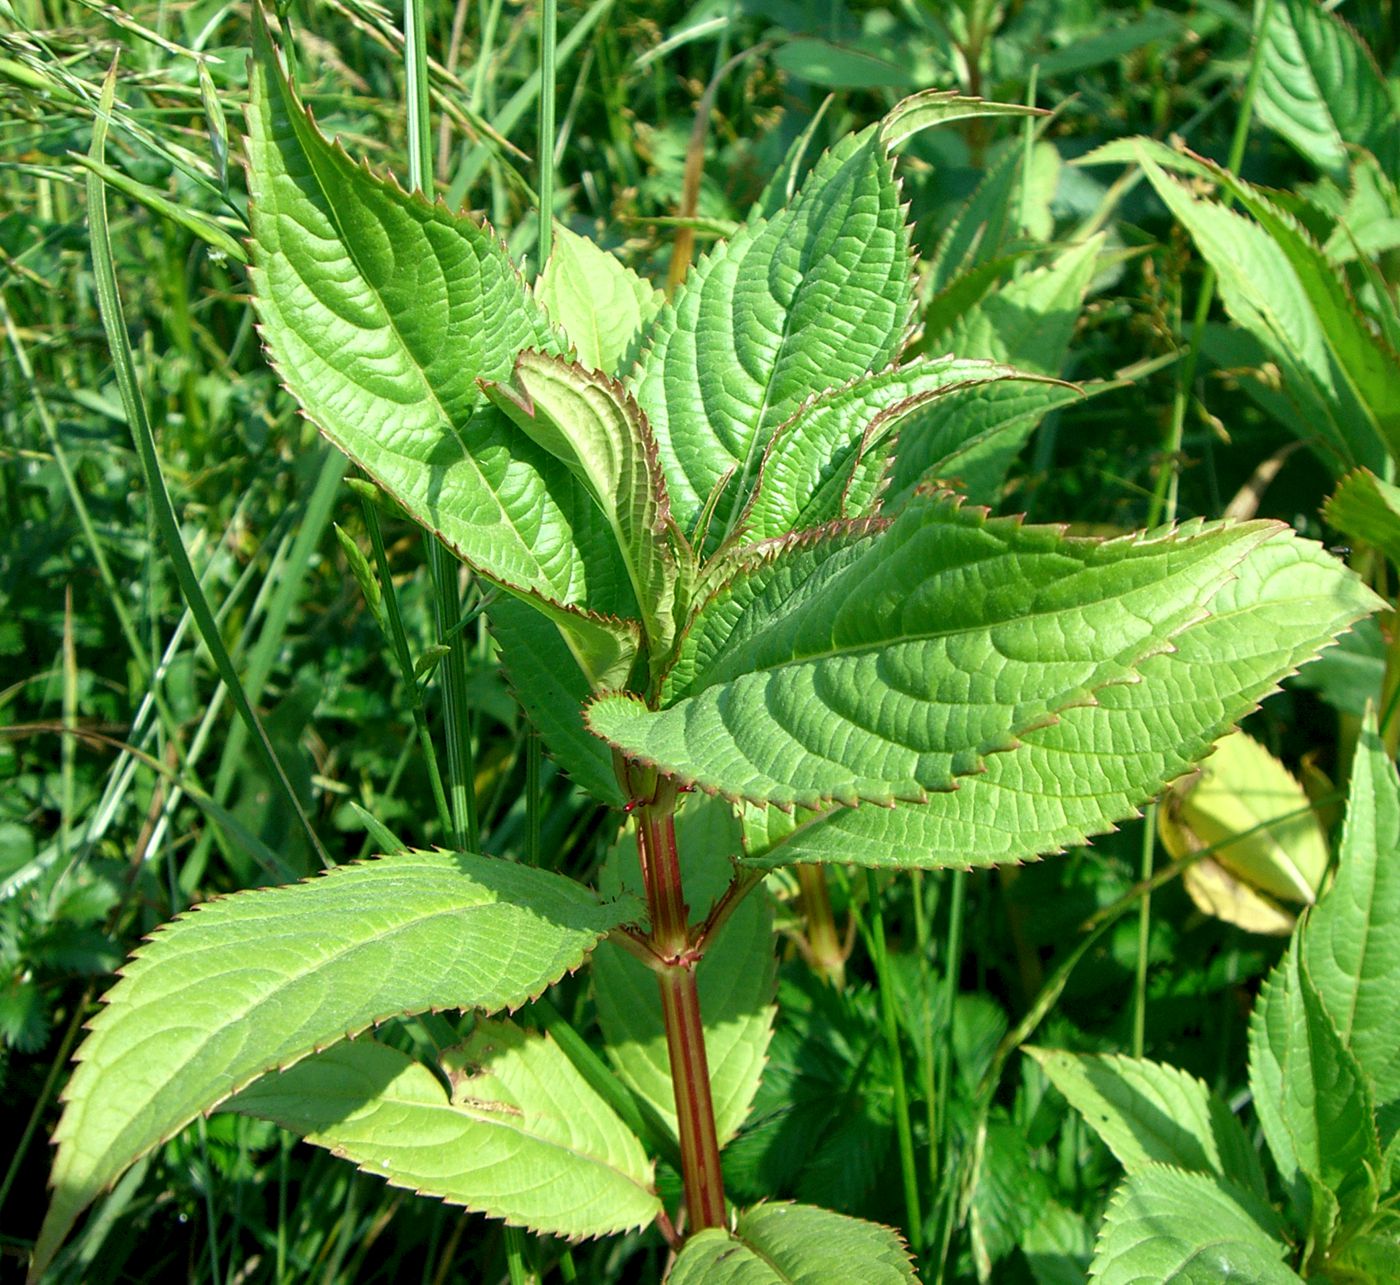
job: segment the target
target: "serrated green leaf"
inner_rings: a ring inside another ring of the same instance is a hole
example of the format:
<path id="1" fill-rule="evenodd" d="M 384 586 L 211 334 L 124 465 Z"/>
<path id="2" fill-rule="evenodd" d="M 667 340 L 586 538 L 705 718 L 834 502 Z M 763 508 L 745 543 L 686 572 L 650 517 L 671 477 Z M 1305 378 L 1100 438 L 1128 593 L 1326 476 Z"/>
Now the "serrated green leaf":
<path id="1" fill-rule="evenodd" d="M 1383 481 L 1368 470 L 1361 469 L 1343 478 L 1325 505 L 1323 515 L 1331 526 L 1349 539 L 1377 548 L 1395 567 L 1400 567 L 1400 488 Z"/>
<path id="2" fill-rule="evenodd" d="M 1381 470 L 1387 453 L 1381 432 L 1351 388 L 1345 368 L 1338 364 L 1312 297 L 1326 291 L 1306 285 L 1283 248 L 1267 229 L 1220 205 L 1190 195 L 1183 186 L 1166 176 L 1144 148 L 1137 155 L 1154 188 L 1172 213 L 1190 233 L 1202 255 L 1217 273 L 1222 302 L 1233 319 L 1257 338 L 1281 366 L 1289 394 L 1297 400 L 1311 432 L 1308 442 L 1335 471 L 1359 465 Z"/>
<path id="3" fill-rule="evenodd" d="M 1007 249 L 1008 230 L 1013 228 L 1014 208 L 1013 195 L 1016 191 L 1024 149 L 1018 146 L 1005 147 L 991 162 L 976 188 L 945 229 L 930 260 L 926 289 L 933 297 L 949 288 L 956 279 L 1003 255 Z"/>
<path id="4" fill-rule="evenodd" d="M 552 320 L 562 328 L 575 347 L 578 362 L 586 368 L 610 375 L 618 375 L 637 338 L 664 302 L 664 295 L 605 250 L 562 225 L 555 224 L 551 255 L 535 285 L 535 292 Z"/>
<path id="5" fill-rule="evenodd" d="M 1047 111 L 1022 104 L 1010 104 L 990 101 L 975 97 L 961 96 L 954 91 L 927 90 L 902 100 L 884 118 L 879 127 L 880 136 L 887 148 L 893 149 L 911 137 L 930 128 L 960 120 L 1001 116 L 1046 116 Z"/>
<path id="6" fill-rule="evenodd" d="M 737 1131 L 747 1115 L 762 1074 L 775 1011 L 773 1002 L 776 974 L 772 908 L 761 887 L 748 894 L 707 950 L 696 971 L 718 1137 L 721 1147 Z M 676 1105 L 656 975 L 635 957 L 606 942 L 591 957 L 595 996 L 608 1054 L 620 1079 L 645 1100 L 674 1131 L 677 1127 Z M 723 802 L 700 797 L 687 800 L 675 820 L 686 902 L 698 923 L 729 884 L 739 847 L 738 826 Z M 611 853 L 600 884 L 603 889 L 640 893 L 642 888 L 633 835 L 625 834 Z"/>
<path id="7" fill-rule="evenodd" d="M 448 1008 L 496 1010 L 518 1006 L 580 963 L 603 935 L 637 913 L 634 902 L 604 904 L 585 888 L 553 873 L 476 855 L 416 851 L 340 868 L 300 885 L 251 891 L 203 905 L 163 927 L 127 964 L 76 1055 L 77 1067 L 64 1094 L 66 1108 L 55 1134 L 54 1196 L 35 1251 L 36 1276 L 48 1262 L 77 1215 L 134 1160 L 261 1075 L 392 1015 Z"/>
<path id="8" fill-rule="evenodd" d="M 1052 389 L 1058 397 L 1068 393 L 1064 386 L 1043 382 L 1003 365 L 951 356 L 894 368 L 820 395 L 779 429 L 763 454 L 755 496 L 742 522 L 746 540 L 757 541 L 811 529 L 841 518 L 863 516 L 873 509 L 892 456 L 903 452 L 906 433 L 915 458 L 938 452 L 928 441 L 941 436 L 944 456 L 976 437 L 986 438 L 990 427 L 985 420 L 963 414 L 965 401 L 954 411 L 935 412 L 936 402 L 957 393 L 1003 381 L 1034 382 L 1037 393 Z M 939 430 L 953 424 L 960 437 Z"/>
<path id="9" fill-rule="evenodd" d="M 550 1037 L 526 1031 L 508 1021 L 482 1021 L 464 1045 L 445 1051 L 441 1064 L 451 1086 L 450 1097 L 437 1075 L 405 1054 L 367 1038 L 344 1042 L 256 1082 L 225 1105 L 225 1109 L 272 1121 L 389 1182 L 532 1230 L 571 1238 L 600 1236 L 642 1227 L 660 1211 L 651 1164 L 637 1139 L 590 1087 Z"/>
<path id="10" fill-rule="evenodd" d="M 1280 0 L 1271 7 L 1269 24 L 1261 33 L 1261 70 L 1254 108 L 1259 118 L 1323 171 L 1340 178 L 1347 172 L 1350 145 L 1367 147 L 1392 169 L 1400 164 L 1400 129 L 1385 81 L 1370 53 L 1345 21 L 1310 0 Z"/>
<path id="11" fill-rule="evenodd" d="M 1054 260 L 1015 278 L 983 297 L 977 304 L 963 312 L 946 332 L 927 334 L 919 346 L 924 353 L 953 352 L 968 358 L 984 358 L 1034 373 L 1057 376 L 1063 367 L 1072 334 L 1106 236 L 1101 233 L 1059 254 Z"/>
<path id="12" fill-rule="evenodd" d="M 1264 1135 L 1287 1188 L 1302 1210 L 1316 1203 L 1306 1194 L 1309 1178 L 1335 1195 L 1344 1222 L 1365 1217 L 1375 1210 L 1381 1161 L 1371 1088 L 1355 1056 L 1345 1046 L 1312 981 L 1301 952 L 1301 933 L 1296 933 L 1284 960 L 1273 970 L 1262 990 L 1250 1022 L 1249 1082 Z"/>
<path id="13" fill-rule="evenodd" d="M 261 20 L 256 27 L 248 119 L 254 296 L 268 353 L 285 382 L 315 424 L 413 516 L 482 574 L 512 590 L 614 616 L 636 611 L 616 547 L 585 491 L 561 464 L 520 436 L 506 418 L 484 402 L 477 380 L 507 378 L 518 352 L 526 346 L 557 351 L 561 345 L 494 233 L 468 216 L 455 214 L 370 173 L 321 136 L 288 80 Z"/>
<path id="14" fill-rule="evenodd" d="M 665 656 L 675 636 L 677 583 L 690 581 L 689 550 L 675 529 L 649 423 L 631 396 L 612 378 L 528 349 L 517 358 L 511 385 L 486 384 L 486 394 L 530 439 L 559 460 L 578 478 L 604 517 L 620 551 L 641 617 L 643 634 L 654 662 Z M 625 671 L 612 685 L 626 680 Z"/>
<path id="15" fill-rule="evenodd" d="M 776 430 L 812 396 L 882 368 L 899 352 L 913 303 L 909 237 L 898 187 L 877 125 L 846 138 L 816 164 L 793 203 L 767 220 L 753 221 L 699 263 L 658 318 L 630 382 L 653 427 L 676 520 L 688 534 L 709 497 L 727 473 L 733 471 L 715 513 L 715 534 L 729 530 L 753 488 L 761 455 Z"/>
<path id="16" fill-rule="evenodd" d="M 688 1239 L 667 1279 L 668 1285 L 825 1285 L 833 1279 L 833 1269 L 843 1278 L 867 1285 L 904 1285 L 918 1281 L 902 1239 L 890 1229 L 811 1206 L 782 1203 L 763 1204 L 740 1213 L 733 1232 L 710 1228 Z"/>
<path id="17" fill-rule="evenodd" d="M 1249 550 L 1279 531 L 1266 524 L 1182 528 L 1104 542 L 1068 537 L 1058 528 L 1025 526 L 933 496 L 912 505 L 887 529 L 827 560 L 802 585 L 772 587 L 748 610 L 755 626 L 729 641 L 687 697 L 658 712 L 627 695 L 599 697 L 585 711 L 588 727 L 624 753 L 681 781 L 739 800 L 789 807 L 864 802 L 922 801 L 985 767 L 987 755 L 1013 748 L 1018 737 L 1112 685 L 1135 680 L 1135 667 L 1196 619 Z"/>
<path id="18" fill-rule="evenodd" d="M 1287 1252 L 1276 1217 L 1267 1205 L 1211 1175 L 1190 1173 L 1155 1165 L 1126 1180 L 1116 1189 L 1100 1234 L 1090 1275 L 1100 1285 L 1211 1285 L 1236 1279 L 1256 1285 L 1300 1285 L 1302 1279 L 1283 1263 Z"/>
<path id="19" fill-rule="evenodd" d="M 1302 947 L 1310 976 L 1344 1044 L 1350 1049 L 1373 1085 L 1378 1105 L 1400 1099 L 1400 1021 L 1396 1021 L 1396 1004 L 1400 989 L 1400 943 L 1394 929 L 1400 918 L 1400 867 L 1395 858 L 1400 852 L 1400 776 L 1377 731 L 1373 710 L 1361 732 L 1353 762 L 1336 881 L 1307 920 Z"/>
<path id="20" fill-rule="evenodd" d="M 760 865 L 802 861 L 837 861 L 882 866 L 969 866 L 1028 859 L 1072 845 L 1110 829 L 1182 773 L 1283 678 L 1359 617 L 1383 604 L 1316 544 L 1287 538 L 1271 540 L 1250 554 L 1210 605 L 1210 616 L 1174 637 L 1172 651 L 1150 657 L 1138 667 L 1139 682 L 1105 689 L 1094 704 L 1061 711 L 1057 723 L 1023 734 L 1017 751 L 988 757 L 986 773 L 961 779 L 957 791 L 933 795 L 925 805 L 889 810 L 864 807 L 817 814 L 751 809 L 745 813 L 746 851 Z"/>
<path id="21" fill-rule="evenodd" d="M 582 709 L 591 693 L 590 681 L 556 627 L 518 599 L 501 596 L 488 607 L 488 619 L 498 643 L 507 680 L 530 721 L 543 738 L 546 750 L 576 783 L 595 798 L 611 806 L 622 807 L 626 801 L 617 780 L 610 749 L 584 727 Z"/>
<path id="22" fill-rule="evenodd" d="M 1156 1163 L 1188 1171 L 1211 1174 L 1249 1190 L 1263 1201 L 1269 1194 L 1257 1156 L 1239 1122 L 1202 1081 L 1172 1066 L 1139 1058 L 1077 1054 L 1056 1050 L 1026 1047 L 1023 1051 L 1030 1056 L 1120 1161 L 1130 1176 Z"/>

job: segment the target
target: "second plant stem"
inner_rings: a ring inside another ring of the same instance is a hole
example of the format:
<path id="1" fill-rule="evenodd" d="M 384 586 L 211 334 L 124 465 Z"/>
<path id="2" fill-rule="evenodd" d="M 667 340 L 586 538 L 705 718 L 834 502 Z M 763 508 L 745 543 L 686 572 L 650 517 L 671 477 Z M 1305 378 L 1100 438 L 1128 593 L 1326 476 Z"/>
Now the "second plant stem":
<path id="1" fill-rule="evenodd" d="M 661 779 L 641 799 L 634 793 L 638 850 L 651 923 L 651 935 L 676 1106 L 686 1204 L 691 1232 L 725 1226 L 725 1205 L 718 1144 L 696 974 L 700 953 L 692 947 L 675 830 L 676 791 L 673 783 Z"/>

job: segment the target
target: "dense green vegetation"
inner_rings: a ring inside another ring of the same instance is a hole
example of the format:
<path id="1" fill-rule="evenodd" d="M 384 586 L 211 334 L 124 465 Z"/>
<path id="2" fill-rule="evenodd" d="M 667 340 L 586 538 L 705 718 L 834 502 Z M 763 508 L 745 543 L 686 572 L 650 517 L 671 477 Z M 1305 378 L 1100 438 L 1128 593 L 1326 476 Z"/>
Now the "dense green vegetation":
<path id="1" fill-rule="evenodd" d="M 1400 1276 L 1396 1196 L 1400 852 L 1400 652 L 1392 611 L 1400 562 L 1400 66 L 1390 3 L 1323 10 L 1304 0 L 1178 6 L 714 3 L 666 12 L 617 0 L 555 6 L 288 3 L 268 33 L 246 7 L 0 2 L 2 541 L 0 545 L 0 1068 L 6 1101 L 0 1256 L 20 1270 L 40 1237 L 51 1165 L 59 1188 L 40 1249 L 53 1280 L 660 1280 L 947 1280 L 1175 1279 L 1204 1247 L 1245 1279 L 1379 1281 Z M 283 884 L 378 853 L 333 877 L 217 903 L 154 936 L 87 1040 L 59 1123 L 74 1052 L 122 960 L 157 926 L 222 894 Z M 362 949 L 392 919 L 399 944 L 381 958 Z M 709 1065 L 677 1053 L 703 1022 Z"/>

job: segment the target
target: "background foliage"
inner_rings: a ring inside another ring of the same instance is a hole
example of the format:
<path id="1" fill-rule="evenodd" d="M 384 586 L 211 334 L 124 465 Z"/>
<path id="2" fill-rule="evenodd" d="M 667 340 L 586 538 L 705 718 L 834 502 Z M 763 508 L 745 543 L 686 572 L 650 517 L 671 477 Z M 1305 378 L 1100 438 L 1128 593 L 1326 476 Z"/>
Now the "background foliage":
<path id="1" fill-rule="evenodd" d="M 308 874 L 319 862 L 236 719 L 161 550 L 96 309 L 82 183 L 99 82 L 120 51 L 119 107 L 104 170 L 136 369 L 184 536 L 246 690 L 323 844 L 337 863 L 385 846 L 383 827 L 421 847 L 451 839 L 417 737 L 442 731 L 426 552 L 412 524 L 381 511 L 384 550 L 412 650 L 407 680 L 365 591 L 369 532 L 343 461 L 296 416 L 262 359 L 246 295 L 241 137 L 248 12 L 215 1 L 117 7 L 77 0 L 0 1 L 0 416 L 0 779 L 0 1074 L 6 1101 L 0 1251 L 18 1265 L 38 1226 L 55 1105 L 74 1038 L 122 957 L 155 924 L 218 893 Z M 926 279 L 926 351 L 992 356 L 1090 384 L 1097 394 L 1056 409 L 1014 464 L 1000 507 L 1101 532 L 1158 519 L 1168 485 L 1180 518 L 1255 511 L 1335 541 L 1320 512 L 1334 479 L 1293 444 L 1312 422 L 1279 381 L 1289 362 L 1259 337 L 1224 274 L 1180 420 L 1181 361 L 1212 251 L 1160 184 L 1073 162 L 1111 141 L 1144 132 L 1224 162 L 1235 131 L 1252 30 L 1248 4 L 699 4 L 686 8 L 599 0 L 560 6 L 557 217 L 608 245 L 657 285 L 745 215 L 804 128 L 825 140 L 876 118 L 902 94 L 932 84 L 1055 109 L 1038 137 L 990 120 L 930 133 L 911 144 L 902 169 Z M 944 1117 L 965 1130 L 1005 1033 L 1039 1011 L 1038 1044 L 1090 1053 L 1137 1052 L 1192 1073 L 1235 1107 L 1248 1087 L 1247 1012 L 1282 943 L 1202 913 L 1175 880 L 1154 893 L 1150 922 L 1119 917 L 1035 1009 L 1090 918 L 1134 888 L 1146 834 L 1137 824 L 1058 860 L 994 874 L 867 881 L 833 870 L 835 925 L 852 933 L 849 958 L 800 931 L 796 877 L 775 875 L 780 925 L 794 930 L 777 979 L 781 1015 L 755 1104 L 724 1156 L 735 1195 L 778 1194 L 896 1225 L 904 1221 L 896 1134 L 903 1123 L 923 1154 Z M 504 1278 L 507 1246 L 494 1225 L 386 1187 L 257 1120 L 223 1114 L 175 1139 L 123 1178 L 76 1242 L 69 1265 L 85 1279 L 434 1280 Z M 1283 46 L 1264 62 L 1240 173 L 1279 198 L 1352 282 L 1374 331 L 1392 315 L 1400 251 L 1393 6 L 1344 5 L 1371 55 L 1343 43 L 1305 113 Z M 1012 1061 L 987 1119 L 981 1178 L 966 1205 L 933 1173 L 926 1242 L 948 1235 L 948 1279 L 1080 1280 L 1120 1170 L 1036 1062 Z M 539 49 L 530 5 L 429 4 L 438 175 L 444 200 L 485 211 L 518 257 L 534 261 Z M 465 625 L 482 847 L 588 878 L 604 861 L 618 824 L 534 755 L 481 617 Z M 405 149 L 398 16 L 367 0 L 290 3 L 302 86 L 326 131 L 401 174 Z M 1301 778 L 1331 826 L 1366 695 L 1380 694 L 1387 659 L 1381 625 L 1367 625 L 1268 703 L 1247 727 Z M 661 1239 L 645 1232 L 600 1246 L 531 1245 L 538 1270 L 588 1279 L 656 1279 L 666 1258 Z M 1044 281 L 1062 245 L 1097 234 L 1102 250 L 1052 325 L 1002 285 Z M 460 1042 L 446 1017 L 387 1031 L 401 1049 Z M 577 979 L 555 988 L 553 1002 L 583 1030 L 594 1025 L 594 997 Z M 898 997 L 900 1067 L 885 1036 L 876 984 Z M 1353 521 L 1336 523 L 1382 590 L 1385 562 L 1368 563 Z M 1138 1041 L 1131 996 L 1145 978 L 1147 1023 Z M 896 1071 L 918 1108 L 899 1120 Z M 1306 37 L 1309 8 L 1278 1 Z"/>

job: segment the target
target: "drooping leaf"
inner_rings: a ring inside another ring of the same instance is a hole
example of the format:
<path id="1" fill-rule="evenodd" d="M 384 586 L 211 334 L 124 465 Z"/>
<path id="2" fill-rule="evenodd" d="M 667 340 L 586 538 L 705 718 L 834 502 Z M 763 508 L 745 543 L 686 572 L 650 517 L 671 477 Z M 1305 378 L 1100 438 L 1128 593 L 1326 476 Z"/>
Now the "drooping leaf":
<path id="1" fill-rule="evenodd" d="M 643 633 L 654 657 L 664 655 L 674 637 L 677 580 L 689 572 L 677 562 L 689 552 L 676 538 L 650 427 L 633 398 L 613 379 L 531 349 L 517 357 L 511 385 L 486 384 L 486 394 L 530 439 L 560 461 L 580 481 L 604 517 L 620 551 L 643 624 Z"/>
<path id="2" fill-rule="evenodd" d="M 760 888 L 744 898 L 696 968 L 718 1137 L 722 1146 L 744 1122 L 762 1073 L 773 1020 L 776 967 L 771 905 Z M 619 1077 L 674 1130 L 678 1123 L 657 976 L 635 957 L 606 942 L 591 957 L 596 1002 L 608 1052 Z M 700 922 L 733 877 L 732 858 L 739 854 L 739 833 L 731 811 L 720 801 L 701 797 L 688 800 L 675 819 L 685 895 L 693 921 Z M 633 835 L 624 834 L 609 859 L 600 886 L 640 893 L 642 887 Z"/>
<path id="3" fill-rule="evenodd" d="M 36 1276 L 48 1262 L 78 1214 L 132 1162 L 261 1075 L 392 1015 L 448 1008 L 496 1010 L 519 1006 L 579 964 L 605 933 L 637 913 L 635 902 L 602 903 L 589 891 L 560 875 L 486 857 L 413 851 L 336 869 L 304 884 L 242 893 L 198 907 L 160 930 L 126 965 L 76 1055 L 78 1065 L 66 1090 L 52 1181 L 55 1193 L 35 1251 Z"/>
<path id="4" fill-rule="evenodd" d="M 953 91 L 928 90 L 911 96 L 898 103 L 885 117 L 879 127 L 881 137 L 887 148 L 893 149 L 917 134 L 936 126 L 961 120 L 1002 116 L 1023 117 L 1049 115 L 1046 111 L 1025 105 L 994 102 L 975 97 L 962 96 Z"/>
<path id="5" fill-rule="evenodd" d="M 1236 322 L 1258 338 L 1282 368 L 1289 394 L 1298 400 L 1310 432 L 1309 443 L 1337 473 L 1360 464 L 1380 470 L 1386 457 L 1385 443 L 1376 424 L 1354 392 L 1343 367 L 1335 357 L 1309 291 L 1285 251 L 1266 229 L 1221 205 L 1190 195 L 1184 187 L 1166 176 L 1147 152 L 1139 149 L 1139 160 L 1161 199 L 1192 236 L 1200 252 L 1217 274 L 1222 303 Z"/>
<path id="6" fill-rule="evenodd" d="M 745 539 L 757 541 L 811 529 L 841 518 L 863 516 L 871 511 L 893 455 L 902 454 L 907 433 L 912 456 L 947 455 L 974 439 L 985 440 L 991 432 L 1010 425 L 967 414 L 967 401 L 959 399 L 955 411 L 938 413 L 937 402 L 958 393 L 1010 380 L 1023 397 L 1061 400 L 1075 394 L 1061 385 L 1037 380 L 1005 366 L 951 356 L 890 369 L 817 397 L 777 431 L 763 456 L 755 499 L 744 517 Z"/>
<path id="7" fill-rule="evenodd" d="M 1262 745 L 1240 732 L 1221 740 L 1194 780 L 1178 790 L 1160 816 L 1160 833 L 1171 856 L 1179 860 L 1206 847 L 1212 850 L 1206 861 L 1265 897 L 1299 905 L 1314 903 L 1330 861 L 1325 835 L 1301 785 Z M 1200 906 L 1213 914 L 1213 907 L 1201 903 L 1206 890 L 1194 885 L 1189 877 L 1205 863 L 1200 861 L 1187 870 L 1187 890 Z"/>
<path id="8" fill-rule="evenodd" d="M 724 474 L 734 471 L 713 518 L 716 535 L 726 531 L 753 488 L 761 455 L 774 433 L 809 397 L 884 367 L 896 356 L 908 324 L 912 301 L 910 246 L 898 189 L 877 125 L 845 139 L 815 165 L 793 203 L 769 219 L 751 222 L 699 263 L 657 319 L 630 382 L 654 429 L 676 520 L 687 534 Z"/>
<path id="9" fill-rule="evenodd" d="M 477 380 L 506 378 L 522 347 L 558 350 L 560 343 L 493 232 L 466 215 L 457 215 L 370 173 L 320 134 L 291 86 L 262 21 L 257 21 L 248 120 L 254 296 L 269 356 L 309 417 L 414 517 L 484 575 L 517 591 L 615 616 L 628 614 L 631 592 L 613 541 L 583 488 L 562 465 L 521 436 L 483 397 Z"/>
<path id="10" fill-rule="evenodd" d="M 778 1202 L 759 1205 L 740 1213 L 734 1232 L 710 1228 L 688 1239 L 668 1278 L 668 1285 L 820 1285 L 833 1279 L 833 1269 L 843 1278 L 867 1285 L 906 1285 L 917 1280 L 904 1243 L 891 1229 L 811 1206 Z"/>
<path id="11" fill-rule="evenodd" d="M 555 225 L 551 256 L 535 285 L 535 293 L 553 321 L 563 329 L 574 346 L 580 365 L 608 375 L 617 375 L 641 330 L 651 321 L 665 299 L 663 295 L 615 257 L 589 239 L 561 225 Z"/>
<path id="12" fill-rule="evenodd" d="M 1058 528 L 1024 526 L 932 495 L 910 506 L 888 529 L 828 560 L 791 593 L 770 590 L 750 612 L 755 626 L 727 643 L 683 700 L 659 712 L 626 695 L 599 697 L 585 713 L 589 728 L 626 754 L 684 782 L 733 798 L 783 807 L 865 802 L 923 801 L 967 774 L 983 771 L 988 754 L 1013 749 L 1018 737 L 1115 684 L 1134 680 L 1137 666 L 1194 621 L 1248 551 L 1279 531 L 1266 524 L 1185 528 L 1105 542 L 1068 537 Z"/>
<path id="13" fill-rule="evenodd" d="M 1262 41 L 1262 64 L 1255 110 L 1260 119 L 1325 172 L 1339 178 L 1346 174 L 1350 145 L 1369 148 L 1393 171 L 1400 166 L 1400 128 L 1386 83 L 1369 51 L 1338 15 L 1309 0 L 1280 0 L 1268 10 L 1272 17 L 1259 37 Z"/>
<path id="14" fill-rule="evenodd" d="M 1172 651 L 1150 657 L 1139 666 L 1137 683 L 1104 689 L 1094 704 L 1063 710 L 1055 723 L 1023 734 L 1017 751 L 990 756 L 985 773 L 960 779 L 956 791 L 932 795 L 925 805 L 890 810 L 864 807 L 789 815 L 772 808 L 746 811 L 746 850 L 756 862 L 835 861 L 885 866 L 965 866 L 1024 860 L 1069 846 L 1110 829 L 1181 774 L 1279 682 L 1358 617 L 1379 607 L 1381 601 L 1315 543 L 1276 538 L 1257 549 L 1236 569 L 1236 578 L 1209 601 L 1209 616 L 1175 636 Z"/>
<path id="15" fill-rule="evenodd" d="M 1266 1141 L 1295 1204 L 1305 1210 L 1316 1202 L 1309 1192 L 1309 1179 L 1335 1196 L 1343 1221 L 1364 1218 L 1375 1210 L 1381 1161 L 1371 1087 L 1354 1054 L 1344 1044 L 1309 975 L 1301 950 L 1300 933 L 1295 935 L 1288 953 L 1265 982 L 1250 1022 L 1249 1082 Z"/>
<path id="16" fill-rule="evenodd" d="M 1395 567 L 1400 567 L 1400 488 L 1383 481 L 1368 470 L 1361 469 L 1343 478 L 1324 507 L 1324 516 L 1330 525 L 1349 539 L 1379 549 Z"/>
<path id="17" fill-rule="evenodd" d="M 546 749 L 579 786 L 604 803 L 620 808 L 626 802 L 613 767 L 611 750 L 583 726 L 582 708 L 592 691 L 587 676 L 555 625 L 515 598 L 502 595 L 487 610 L 492 632 L 497 639 L 507 680 L 530 721 L 543 738 Z"/>
<path id="18" fill-rule="evenodd" d="M 1400 987 L 1400 944 L 1394 929 L 1400 915 L 1400 783 L 1394 763 L 1377 733 L 1373 711 L 1361 733 L 1353 764 L 1336 881 L 1309 917 L 1303 936 L 1303 951 L 1313 983 L 1340 1036 L 1372 1083 L 1378 1105 L 1400 1099 L 1400 1026 L 1396 1010 Z"/>
<path id="19" fill-rule="evenodd" d="M 1139 1058 L 1074 1054 L 1057 1050 L 1028 1047 L 1023 1050 L 1034 1059 L 1064 1096 L 1113 1152 L 1130 1176 L 1155 1164 L 1214 1175 L 1267 1200 L 1268 1192 L 1259 1160 L 1240 1123 L 1202 1081 L 1172 1066 Z"/>
<path id="20" fill-rule="evenodd" d="M 273 1121 L 392 1184 L 538 1231 L 572 1238 L 605 1235 L 636 1228 L 652 1220 L 661 1207 L 653 1187 L 652 1165 L 639 1142 L 592 1089 L 549 1036 L 525 1031 L 509 1021 L 482 1021 L 463 1045 L 445 1052 L 441 1066 L 451 1085 L 450 1096 L 437 1075 L 405 1054 L 367 1038 L 342 1042 L 281 1072 L 264 1077 L 225 1104 L 225 1109 Z"/>
<path id="21" fill-rule="evenodd" d="M 1256 1285 L 1300 1285 L 1302 1278 L 1285 1265 L 1287 1250 L 1276 1215 L 1268 1205 L 1212 1175 L 1184 1172 L 1164 1166 L 1151 1166 L 1122 1182 L 1114 1194 L 1100 1235 L 1090 1275 L 1098 1285 L 1193 1285 L 1236 1279 Z"/>

